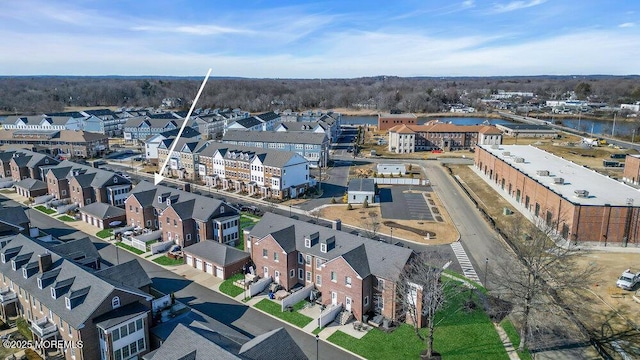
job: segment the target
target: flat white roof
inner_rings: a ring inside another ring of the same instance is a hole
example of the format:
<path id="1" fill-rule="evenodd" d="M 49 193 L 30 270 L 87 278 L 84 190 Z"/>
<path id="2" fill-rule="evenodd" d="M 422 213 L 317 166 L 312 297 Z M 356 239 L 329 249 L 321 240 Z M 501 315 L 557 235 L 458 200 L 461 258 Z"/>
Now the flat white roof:
<path id="1" fill-rule="evenodd" d="M 555 193 L 572 202 L 583 205 L 596 205 L 627 206 L 632 205 L 640 208 L 640 191 L 632 187 L 582 166 L 530 145 L 499 145 L 497 149 L 495 145 L 477 145 L 545 186 Z M 580 197 L 576 195 L 576 191 L 588 190 L 588 197 Z M 563 178 L 564 184 L 553 183 L 556 178 Z M 550 175 L 539 175 L 538 171 L 548 171 Z"/>

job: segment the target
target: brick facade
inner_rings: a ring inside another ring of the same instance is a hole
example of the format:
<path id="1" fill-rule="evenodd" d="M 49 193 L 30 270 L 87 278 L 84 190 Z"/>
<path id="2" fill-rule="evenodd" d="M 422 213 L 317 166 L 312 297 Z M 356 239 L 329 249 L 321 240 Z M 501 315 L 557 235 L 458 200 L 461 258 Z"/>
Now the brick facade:
<path id="1" fill-rule="evenodd" d="M 640 185 L 640 156 L 636 155 L 626 155 L 623 176 L 623 181 L 635 185 Z"/>

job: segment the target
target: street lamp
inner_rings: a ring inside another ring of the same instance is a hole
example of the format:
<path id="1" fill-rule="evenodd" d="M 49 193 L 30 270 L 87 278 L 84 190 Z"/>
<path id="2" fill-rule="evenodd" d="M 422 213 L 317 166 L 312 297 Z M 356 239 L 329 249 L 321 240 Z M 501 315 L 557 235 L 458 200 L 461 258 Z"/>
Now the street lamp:
<path id="1" fill-rule="evenodd" d="M 390 239 L 390 243 L 393 243 L 393 227 L 390 227 L 390 235 L 391 233 Z"/>
<path id="2" fill-rule="evenodd" d="M 290 202 L 289 207 L 289 217 L 293 216 L 292 215 L 292 205 Z"/>
<path id="3" fill-rule="evenodd" d="M 319 358 L 319 338 L 320 340 L 319 334 L 316 334 L 316 360 L 320 359 Z"/>
<path id="4" fill-rule="evenodd" d="M 483 283 L 486 289 L 487 285 L 487 278 L 488 264 L 489 260 L 487 257 L 485 260 L 485 264 L 484 279 Z"/>

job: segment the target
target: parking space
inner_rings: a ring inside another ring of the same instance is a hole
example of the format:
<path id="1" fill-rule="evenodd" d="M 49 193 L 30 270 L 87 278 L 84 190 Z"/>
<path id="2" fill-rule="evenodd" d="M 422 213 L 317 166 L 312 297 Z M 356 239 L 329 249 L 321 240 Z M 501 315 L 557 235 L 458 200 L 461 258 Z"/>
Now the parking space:
<path id="1" fill-rule="evenodd" d="M 429 206 L 425 200 L 422 192 L 417 192 L 413 193 L 407 192 L 411 188 L 408 186 L 392 186 L 394 187 L 380 189 L 381 214 L 384 219 L 414 220 L 427 221 L 433 221 L 434 217 Z"/>

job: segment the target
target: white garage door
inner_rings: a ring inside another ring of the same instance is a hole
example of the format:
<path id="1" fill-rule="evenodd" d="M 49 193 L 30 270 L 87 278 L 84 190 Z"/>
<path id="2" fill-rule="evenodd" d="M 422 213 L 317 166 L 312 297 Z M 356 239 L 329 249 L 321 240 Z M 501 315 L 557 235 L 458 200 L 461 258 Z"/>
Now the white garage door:
<path id="1" fill-rule="evenodd" d="M 212 264 L 208 263 L 205 263 L 206 268 L 206 272 L 213 275 L 213 268 Z"/>
<path id="2" fill-rule="evenodd" d="M 221 278 L 225 277 L 224 276 L 223 268 L 221 267 L 217 267 L 216 265 L 216 277 Z"/>
<path id="3" fill-rule="evenodd" d="M 200 270 L 204 270 L 203 265 L 203 261 L 200 259 L 196 259 L 196 268 Z"/>
<path id="4" fill-rule="evenodd" d="M 191 266 L 193 266 L 193 257 L 191 255 L 187 255 L 186 258 L 186 263 Z"/>

